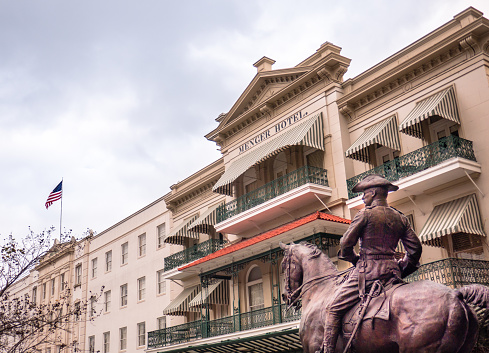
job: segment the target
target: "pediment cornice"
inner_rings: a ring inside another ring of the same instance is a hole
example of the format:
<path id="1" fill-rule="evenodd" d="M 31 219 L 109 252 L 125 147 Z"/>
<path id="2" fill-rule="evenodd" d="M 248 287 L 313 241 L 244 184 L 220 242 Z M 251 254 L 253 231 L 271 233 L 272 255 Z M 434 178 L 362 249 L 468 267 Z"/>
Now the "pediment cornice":
<path id="1" fill-rule="evenodd" d="M 312 66 L 304 66 L 281 70 L 275 70 L 258 74 L 248 86 L 233 107 L 225 117 L 220 116 L 217 120 L 220 124 L 217 128 L 205 137 L 220 144 L 226 139 L 266 116 L 270 115 L 273 110 L 287 103 L 296 96 L 303 93 L 320 82 L 341 83 L 351 60 L 342 56 L 335 52 L 328 55 Z"/>

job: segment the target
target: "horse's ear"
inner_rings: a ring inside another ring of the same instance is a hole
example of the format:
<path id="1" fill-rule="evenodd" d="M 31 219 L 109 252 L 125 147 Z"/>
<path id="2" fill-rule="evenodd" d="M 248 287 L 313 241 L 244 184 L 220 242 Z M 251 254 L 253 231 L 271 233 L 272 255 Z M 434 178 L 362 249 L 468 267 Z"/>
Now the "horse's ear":
<path id="1" fill-rule="evenodd" d="M 282 250 L 287 250 L 289 246 L 290 245 L 285 244 L 281 241 L 280 240 L 279 245 Z"/>

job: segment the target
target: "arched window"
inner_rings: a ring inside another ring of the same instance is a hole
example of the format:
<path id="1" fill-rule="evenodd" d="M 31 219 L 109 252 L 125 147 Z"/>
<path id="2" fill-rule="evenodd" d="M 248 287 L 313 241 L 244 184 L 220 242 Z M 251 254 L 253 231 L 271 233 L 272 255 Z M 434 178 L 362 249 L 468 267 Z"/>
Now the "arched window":
<path id="1" fill-rule="evenodd" d="M 259 266 L 255 265 L 249 271 L 247 279 L 247 284 L 248 302 L 250 311 L 255 310 L 261 309 L 264 307 L 263 284 L 262 275 Z"/>

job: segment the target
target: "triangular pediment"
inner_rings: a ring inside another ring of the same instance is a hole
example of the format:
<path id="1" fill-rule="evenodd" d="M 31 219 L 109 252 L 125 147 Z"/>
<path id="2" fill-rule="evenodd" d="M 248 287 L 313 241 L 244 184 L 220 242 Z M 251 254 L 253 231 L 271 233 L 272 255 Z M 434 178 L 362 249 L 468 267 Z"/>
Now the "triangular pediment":
<path id="1" fill-rule="evenodd" d="M 308 71 L 306 68 L 291 68 L 293 69 L 276 70 L 258 73 L 250 83 L 223 120 L 220 125 L 224 126 L 231 122 L 244 113 L 261 105 L 271 97 L 277 94 L 278 92 L 286 90 L 288 86 L 292 85 L 294 81 Z"/>

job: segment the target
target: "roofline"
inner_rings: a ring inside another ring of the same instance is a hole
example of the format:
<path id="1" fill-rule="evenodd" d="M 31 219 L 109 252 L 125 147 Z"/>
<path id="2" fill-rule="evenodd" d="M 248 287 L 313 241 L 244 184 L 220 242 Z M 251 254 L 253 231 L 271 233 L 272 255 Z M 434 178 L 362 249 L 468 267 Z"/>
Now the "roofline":
<path id="1" fill-rule="evenodd" d="M 307 216 L 300 218 L 268 231 L 247 239 L 241 241 L 219 250 L 213 253 L 177 269 L 181 271 L 206 262 L 229 254 L 238 250 L 241 250 L 250 246 L 256 244 L 284 233 L 316 220 L 321 219 L 338 223 L 346 224 L 350 224 L 351 220 L 317 211 Z"/>

